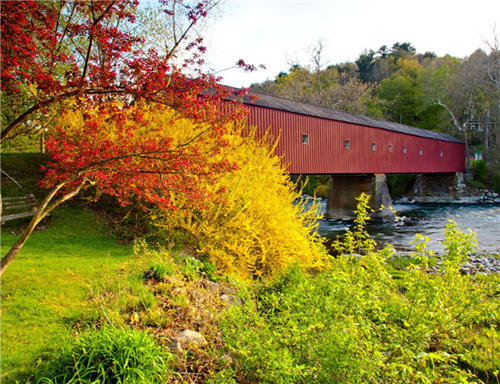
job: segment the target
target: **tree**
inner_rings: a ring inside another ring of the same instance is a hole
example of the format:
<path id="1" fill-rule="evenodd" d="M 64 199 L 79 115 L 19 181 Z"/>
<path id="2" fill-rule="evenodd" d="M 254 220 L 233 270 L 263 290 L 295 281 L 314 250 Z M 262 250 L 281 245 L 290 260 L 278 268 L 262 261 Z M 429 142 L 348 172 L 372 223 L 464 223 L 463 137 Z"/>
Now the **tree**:
<path id="1" fill-rule="evenodd" d="M 488 145 L 489 133 L 492 134 L 493 148 L 493 153 L 490 158 L 493 162 L 500 163 L 500 135 L 498 132 L 500 125 L 500 46 L 500 42 L 495 30 L 493 30 L 493 37 L 492 41 L 485 41 L 485 42 L 489 49 L 489 51 L 486 69 L 487 75 L 480 84 L 481 88 L 491 102 L 488 111 L 486 130 L 485 136 L 486 140 L 486 149 L 488 149 Z M 490 116 L 497 121 L 490 126 L 489 126 Z M 488 132 L 491 127 L 493 132 Z"/>
<path id="2" fill-rule="evenodd" d="M 378 83 L 382 80 L 388 77 L 399 69 L 399 62 L 404 59 L 410 59 L 414 57 L 416 53 L 416 49 L 408 42 L 401 43 L 397 42 L 390 48 L 385 45 L 381 46 L 377 52 L 365 49 L 359 56 L 355 62 L 358 68 L 358 75 L 360 80 L 365 83 Z"/>
<path id="3" fill-rule="evenodd" d="M 412 43 L 407 42 L 401 43 L 397 42 L 393 44 L 393 45 L 389 55 L 393 58 L 395 64 L 399 59 L 409 58 L 414 56 L 416 52 L 416 49 L 410 44 Z"/>
<path id="4" fill-rule="evenodd" d="M 466 151 L 466 167 L 470 168 L 469 149 L 470 123 L 474 121 L 484 113 L 485 99 L 485 94 L 479 85 L 486 74 L 486 54 L 478 49 L 461 63 L 456 59 L 449 57 L 433 61 L 431 65 L 426 69 L 425 78 L 425 93 L 428 105 L 440 107 L 448 119 L 448 127 L 451 123 L 452 131 L 459 134 L 465 143 Z"/>
<path id="5" fill-rule="evenodd" d="M 10 250 L 2 259 L 0 274 L 4 271 L 20 250 L 39 222 L 58 206 L 78 194 L 82 190 L 93 186 L 97 196 L 104 193 L 115 197 L 122 205 L 137 204 L 147 211 L 152 207 L 164 211 L 176 211 L 178 207 L 172 196 L 182 195 L 186 206 L 202 210 L 208 199 L 216 199 L 216 193 L 210 193 L 202 185 L 213 183 L 220 175 L 235 169 L 235 165 L 226 160 L 224 156 L 217 157 L 229 144 L 224 137 L 225 127 L 220 123 L 214 131 L 214 122 L 184 118 L 172 109 L 158 104 L 140 102 L 126 110 L 114 102 L 93 108 L 64 112 L 56 121 L 46 145 L 52 159 L 45 169 L 45 177 L 41 182 L 41 186 L 49 189 L 49 193 L 40 203 L 30 223 Z"/>
<path id="6" fill-rule="evenodd" d="M 199 93 L 201 89 L 213 88 L 214 98 L 219 90 L 213 78 L 205 76 L 189 79 L 181 73 L 199 64 L 199 56 L 205 49 L 200 38 L 191 38 L 189 32 L 198 21 L 205 17 L 214 4 L 209 0 L 203 0 L 193 4 L 162 0 L 162 14 L 174 23 L 176 32 L 165 49 L 158 50 L 147 44 L 144 35 L 139 34 L 145 28 L 135 28 L 138 0 L 72 1 L 2 1 L 1 6 L 1 46 L 2 142 L 10 137 L 42 128 L 39 121 L 47 122 L 65 108 L 69 100 L 95 104 L 105 103 L 112 99 L 119 99 L 124 107 L 140 99 L 145 99 L 172 105 L 172 94 L 184 93 L 188 95 Z M 192 55 L 182 63 L 174 65 L 173 59 L 183 47 Z M 184 30 L 179 32 L 177 17 L 185 17 Z M 181 3 L 184 10 L 182 16 L 174 12 Z"/>
<path id="7" fill-rule="evenodd" d="M 375 56 L 375 52 L 372 50 L 366 50 L 361 53 L 357 60 L 355 62 L 358 68 L 358 75 L 361 81 L 365 83 L 375 82 L 375 74 L 374 74 L 376 66 Z"/>
<path id="8" fill-rule="evenodd" d="M 311 66 L 304 66 L 296 62 L 290 62 L 290 68 L 289 73 L 280 73 L 274 81 L 268 81 L 261 84 L 252 84 L 252 90 L 303 102 L 346 111 L 354 113 L 374 114 L 378 116 L 377 111 L 371 109 L 370 102 L 371 85 L 363 83 L 357 76 L 356 67 L 351 63 L 344 63 L 325 67 L 323 56 L 324 43 L 320 39 L 316 45 L 309 49 Z"/>
<path id="9" fill-rule="evenodd" d="M 490 51 L 489 56 L 488 54 L 487 69 L 486 67 L 487 73 L 486 84 L 484 84 L 484 91 L 489 94 L 496 104 L 498 104 L 500 110 L 500 41 L 494 30 L 494 37 L 491 42 L 485 41 Z"/>
<path id="10" fill-rule="evenodd" d="M 197 51 L 180 66 L 174 64 L 176 51 L 189 36 L 189 29 L 205 16 L 212 3 L 206 0 L 193 4 L 183 3 L 187 24 L 185 32 L 174 37 L 166 53 L 150 48 L 143 50 L 145 39 L 129 28 L 134 23 L 138 2 L 134 0 L 111 0 L 107 1 L 68 1 L 64 2 L 6 1 L 1 3 L 2 53 L 2 141 L 19 134 L 34 121 L 51 119 L 47 148 L 53 159 L 46 169 L 46 176 L 42 184 L 49 189 L 28 226 L 6 256 L 2 258 L 0 274 L 4 272 L 39 222 L 56 207 L 92 184 L 98 192 L 113 195 L 123 204 L 136 202 L 146 209 L 153 204 L 167 210 L 176 210 L 176 205 L 169 199 L 172 193 L 180 190 L 191 204 L 202 204 L 209 196 L 198 182 L 205 178 L 212 178 L 235 167 L 224 160 L 213 161 L 212 156 L 227 146 L 224 136 L 226 123 L 241 118 L 245 111 L 235 98 L 230 108 L 221 108 L 221 101 L 232 93 L 219 85 L 216 78 L 203 74 L 197 69 L 201 63 L 195 59 L 204 51 L 200 38 L 187 42 L 186 51 Z M 171 128 L 182 130 L 182 124 L 197 125 L 196 135 L 175 140 Z M 167 0 L 162 2 L 166 16 L 174 16 Z M 185 75 L 189 69 L 196 77 Z M 205 144 L 209 136 L 211 147 Z"/>
<path id="11" fill-rule="evenodd" d="M 377 96 L 386 102 L 382 104 L 385 117 L 389 120 L 409 125 L 418 126 L 418 113 L 420 108 L 419 97 L 419 86 L 422 69 L 417 60 L 409 59 L 400 59 L 398 63 L 398 70 L 389 76 L 381 81 L 377 90 Z"/>

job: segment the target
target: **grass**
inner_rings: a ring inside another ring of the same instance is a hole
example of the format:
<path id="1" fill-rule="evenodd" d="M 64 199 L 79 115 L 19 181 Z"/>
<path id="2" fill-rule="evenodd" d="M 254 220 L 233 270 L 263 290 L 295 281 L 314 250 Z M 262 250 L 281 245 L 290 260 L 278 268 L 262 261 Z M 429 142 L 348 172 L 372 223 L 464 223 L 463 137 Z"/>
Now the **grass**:
<path id="1" fill-rule="evenodd" d="M 133 256 L 132 246 L 118 245 L 106 227 L 97 222 L 94 215 L 80 206 L 68 206 L 54 212 L 49 223 L 41 223 L 42 230 L 38 230 L 30 237 L 22 250 L 2 276 L 2 293 L 1 324 L 2 342 L 1 381 L 5 383 L 25 380 L 33 370 L 35 358 L 44 352 L 52 349 L 68 337 L 71 329 L 80 318 L 88 318 L 88 313 L 95 310 L 87 299 L 89 295 L 89 286 L 105 269 L 111 273 L 120 269 L 122 264 L 130 260 Z M 6 223 L 2 228 L 1 247 L 3 256 L 15 241 L 22 226 L 26 221 L 19 220 Z"/>
<path id="2" fill-rule="evenodd" d="M 103 327 L 99 329 L 91 329 L 82 335 L 68 348 L 59 350 L 51 360 L 39 365 L 36 374 L 37 382 L 43 382 L 49 384 L 61 383 L 74 384 L 85 382 L 101 383 L 163 383 L 169 379 L 175 356 L 159 346 L 154 338 L 146 332 L 130 329 L 122 329 L 110 327 Z"/>

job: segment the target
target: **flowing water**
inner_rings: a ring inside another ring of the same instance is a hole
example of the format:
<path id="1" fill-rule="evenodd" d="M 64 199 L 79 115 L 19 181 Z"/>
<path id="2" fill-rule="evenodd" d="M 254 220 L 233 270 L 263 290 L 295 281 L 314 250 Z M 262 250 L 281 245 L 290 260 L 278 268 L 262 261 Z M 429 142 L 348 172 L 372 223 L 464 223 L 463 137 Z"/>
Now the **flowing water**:
<path id="1" fill-rule="evenodd" d="M 449 219 L 454 220 L 461 231 L 473 230 L 476 234 L 480 253 L 491 253 L 500 254 L 500 205 L 476 205 L 470 204 L 466 205 L 450 204 L 396 204 L 392 206 L 397 212 L 399 217 L 407 217 L 409 221 L 394 223 L 369 223 L 367 229 L 370 235 L 380 244 L 390 243 L 399 251 L 412 251 L 413 249 L 410 243 L 415 238 L 415 234 L 419 233 L 430 238 L 429 248 L 437 252 L 442 251 L 443 231 Z M 329 239 L 333 239 L 342 234 L 348 229 L 352 222 L 334 221 L 321 220 L 318 229 L 319 234 Z M 320 202 L 324 213 L 326 206 L 326 200 Z"/>

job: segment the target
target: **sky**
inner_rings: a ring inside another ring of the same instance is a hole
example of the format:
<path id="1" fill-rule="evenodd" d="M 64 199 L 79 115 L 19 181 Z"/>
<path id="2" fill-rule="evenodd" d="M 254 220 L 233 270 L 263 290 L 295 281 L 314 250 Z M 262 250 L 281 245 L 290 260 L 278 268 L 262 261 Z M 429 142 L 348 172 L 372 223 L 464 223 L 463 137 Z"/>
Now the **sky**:
<path id="1" fill-rule="evenodd" d="M 468 56 L 478 49 L 488 50 L 484 40 L 492 42 L 495 34 L 500 38 L 500 0 L 346 0 L 314 1 L 310 0 L 292 1 L 226 0 L 219 9 L 216 18 L 210 20 L 203 34 L 208 51 L 205 57 L 207 68 L 214 72 L 233 66 L 240 59 L 255 65 L 264 64 L 267 68 L 250 74 L 237 69 L 226 70 L 217 74 L 223 77 L 222 84 L 237 87 L 247 87 L 252 83 L 272 80 L 282 71 L 287 71 L 291 63 L 310 64 L 309 50 L 321 39 L 323 43 L 322 61 L 325 66 L 349 61 L 354 62 L 365 49 L 377 50 L 383 45 L 390 47 L 396 42 L 410 42 L 418 53 L 433 52 L 439 56 L 450 55 L 461 58 Z"/>

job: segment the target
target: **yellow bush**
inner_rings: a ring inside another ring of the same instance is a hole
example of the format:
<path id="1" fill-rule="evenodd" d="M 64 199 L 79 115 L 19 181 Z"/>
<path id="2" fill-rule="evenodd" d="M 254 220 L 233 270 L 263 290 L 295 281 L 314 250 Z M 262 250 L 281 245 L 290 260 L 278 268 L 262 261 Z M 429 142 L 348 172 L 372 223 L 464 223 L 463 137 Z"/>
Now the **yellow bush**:
<path id="1" fill-rule="evenodd" d="M 329 186 L 324 184 L 321 184 L 317 186 L 314 191 L 314 195 L 318 197 L 326 198 L 328 195 L 329 190 Z"/>
<path id="2" fill-rule="evenodd" d="M 198 252 L 207 254 L 220 273 L 236 275 L 245 278 L 254 278 L 260 276 L 273 276 L 283 268 L 293 264 L 299 264 L 305 267 L 317 268 L 323 265 L 326 254 L 315 233 L 316 220 L 318 213 L 318 206 L 308 207 L 304 201 L 293 204 L 299 195 L 294 188 L 281 164 L 280 159 L 273 155 L 273 149 L 265 139 L 256 139 L 253 130 L 242 135 L 242 127 L 228 127 L 226 138 L 231 144 L 229 148 L 219 155 L 237 164 L 238 170 L 228 173 L 217 182 L 206 187 L 210 192 L 217 193 L 220 198 L 212 200 L 204 211 L 194 210 L 187 207 L 174 214 L 155 213 L 155 225 L 168 232 L 181 228 L 188 231 L 198 239 Z M 176 205 L 182 207 L 182 196 L 177 196 Z"/>

